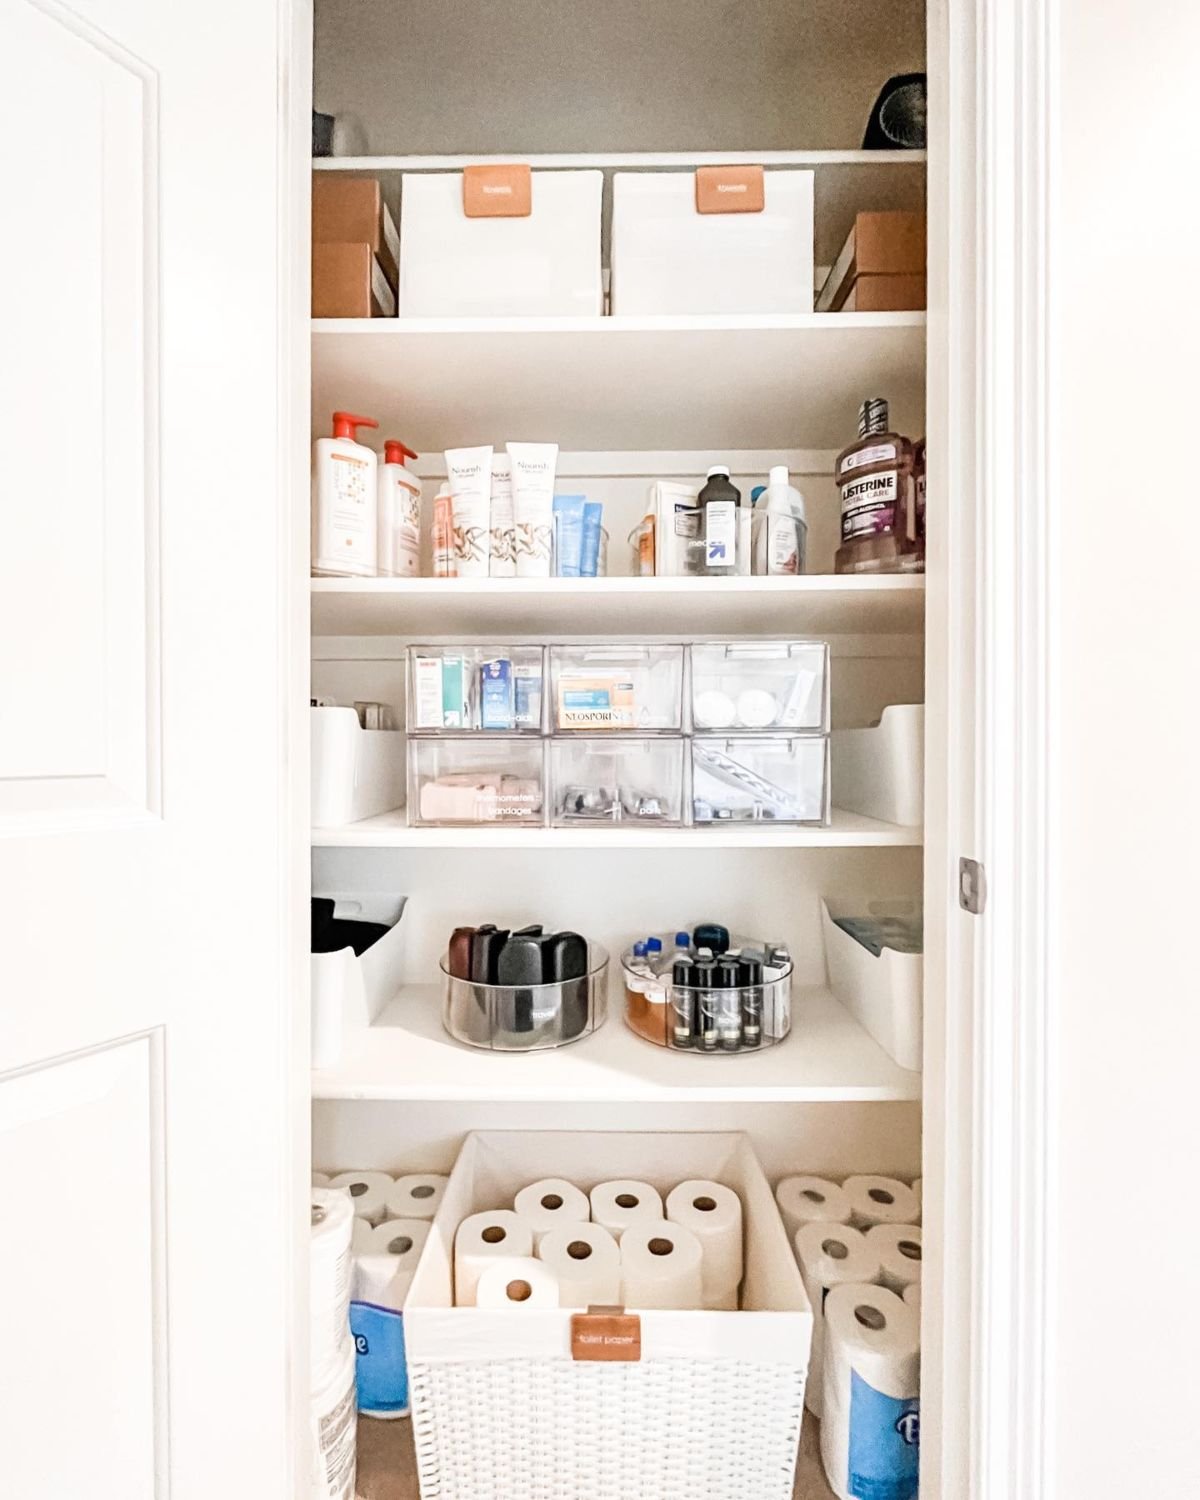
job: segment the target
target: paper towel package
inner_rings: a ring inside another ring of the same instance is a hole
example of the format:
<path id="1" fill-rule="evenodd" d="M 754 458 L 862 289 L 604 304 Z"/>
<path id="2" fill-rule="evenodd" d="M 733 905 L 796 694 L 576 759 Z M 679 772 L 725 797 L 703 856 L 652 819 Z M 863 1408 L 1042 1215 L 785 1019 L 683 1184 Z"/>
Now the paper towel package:
<path id="1" fill-rule="evenodd" d="M 776 1187 L 776 1200 L 790 1240 L 794 1241 L 796 1233 L 803 1225 L 812 1222 L 847 1224 L 851 1218 L 851 1204 L 844 1190 L 834 1182 L 815 1176 L 798 1175 L 783 1179 Z"/>
<path id="2" fill-rule="evenodd" d="M 919 1500 L 920 1387 L 919 1331 L 915 1314 L 892 1291 L 876 1286 L 842 1285 L 831 1290 L 825 1302 L 826 1336 L 820 1442 L 825 1475 L 839 1500 L 868 1496 L 887 1496 L 889 1500 Z"/>
<path id="3" fill-rule="evenodd" d="M 313 1500 L 355 1500 L 356 1448 L 355 1352 L 348 1334 L 342 1343 L 337 1364 L 322 1385 L 313 1380 L 310 1411 L 312 1450 Z"/>
<path id="4" fill-rule="evenodd" d="M 349 1316 L 357 1354 L 356 1373 L 357 1406 L 362 1414 L 381 1418 L 394 1418 L 408 1414 L 409 1400 L 402 1309 L 430 1228 L 428 1222 L 417 1220 L 389 1220 L 368 1231 L 363 1248 L 355 1255 Z"/>
<path id="5" fill-rule="evenodd" d="M 876 1280 L 880 1271 L 880 1259 L 863 1234 L 851 1226 L 815 1223 L 803 1226 L 795 1233 L 794 1244 L 802 1278 L 813 1308 L 814 1324 L 810 1355 L 809 1378 L 805 1397 L 807 1408 L 820 1418 L 823 1398 L 822 1366 L 825 1335 L 823 1309 L 829 1291 L 835 1286 L 848 1283 L 869 1283 Z"/>
<path id="6" fill-rule="evenodd" d="M 416 1458 L 423 1493 L 491 1494 L 489 1475 L 508 1472 L 513 1451 L 532 1450 L 542 1433 L 553 1432 L 558 1473 L 586 1475 L 595 1493 L 659 1494 L 663 1462 L 679 1450 L 679 1432 L 690 1432 L 687 1463 L 716 1495 L 791 1500 L 813 1316 L 765 1174 L 747 1137 L 738 1133 L 491 1131 L 469 1133 L 462 1147 L 404 1309 L 414 1425 L 422 1434 Z M 572 1323 L 580 1313 L 567 1304 L 521 1311 L 454 1306 L 454 1232 L 463 1218 L 514 1199 L 522 1188 L 543 1177 L 560 1178 L 586 1191 L 623 1178 L 651 1186 L 660 1199 L 685 1179 L 724 1183 L 738 1195 L 743 1207 L 745 1260 L 740 1311 L 645 1309 L 629 1318 L 637 1333 L 638 1361 L 601 1363 L 573 1356 Z M 695 1422 L 695 1389 L 726 1390 L 730 1398 L 710 1402 L 702 1429 Z M 660 1398 L 651 1391 L 667 1360 L 680 1372 Z M 597 1442 L 597 1410 L 604 1412 L 604 1430 L 624 1435 L 621 1441 Z"/>
<path id="7" fill-rule="evenodd" d="M 314 1389 L 326 1387 L 334 1378 L 344 1359 L 344 1348 L 349 1336 L 348 1314 L 352 1271 L 351 1243 L 353 1216 L 348 1197 L 335 1189 L 313 1188 L 311 1192 L 310 1281 L 310 1362 Z"/>

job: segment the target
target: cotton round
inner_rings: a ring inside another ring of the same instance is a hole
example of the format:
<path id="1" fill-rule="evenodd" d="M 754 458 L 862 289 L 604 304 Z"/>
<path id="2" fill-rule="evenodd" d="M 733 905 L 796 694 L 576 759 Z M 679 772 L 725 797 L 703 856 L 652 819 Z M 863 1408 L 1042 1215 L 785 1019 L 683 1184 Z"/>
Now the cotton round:
<path id="1" fill-rule="evenodd" d="M 922 1229 L 916 1225 L 888 1225 L 876 1225 L 866 1232 L 866 1242 L 880 1258 L 880 1283 L 900 1296 L 911 1284 L 919 1284 L 922 1272 Z"/>
<path id="2" fill-rule="evenodd" d="M 661 1194 L 651 1185 L 643 1181 L 630 1179 L 621 1179 L 603 1182 L 590 1191 L 591 1218 L 619 1238 L 623 1231 L 633 1224 L 660 1221 L 665 1217 Z"/>
<path id="3" fill-rule="evenodd" d="M 880 1265 L 878 1256 L 870 1247 L 862 1232 L 846 1225 L 813 1223 L 801 1227 L 794 1237 L 795 1251 L 804 1285 L 813 1311 L 813 1330 L 805 1395 L 806 1406 L 816 1416 L 820 1417 L 823 1391 L 822 1376 L 825 1335 L 823 1308 L 830 1289 L 843 1283 L 872 1283 L 879 1275 Z"/>
<path id="4" fill-rule="evenodd" d="M 512 1308 L 516 1309 L 557 1308 L 560 1304 L 559 1285 L 551 1270 L 541 1261 L 532 1257 L 505 1256 L 498 1258 L 482 1272 L 476 1290 L 475 1305 L 484 1308 Z"/>
<path id="5" fill-rule="evenodd" d="M 819 1222 L 845 1224 L 850 1223 L 851 1211 L 850 1201 L 842 1188 L 833 1182 L 817 1176 L 798 1175 L 783 1179 L 776 1187 L 776 1201 L 790 1241 L 794 1241 L 797 1231 L 807 1223 Z"/>
<path id="6" fill-rule="evenodd" d="M 627 1308 L 644 1310 L 653 1309 L 693 1310 L 701 1308 L 703 1300 L 702 1249 L 699 1239 L 686 1228 L 665 1221 L 632 1224 L 622 1233 L 620 1245 L 623 1298 Z"/>
<path id="7" fill-rule="evenodd" d="M 742 691 L 737 698 L 737 717 L 740 724 L 748 728 L 767 728 L 776 722 L 779 712 L 779 705 L 774 695 L 764 689 L 750 688 Z"/>
<path id="8" fill-rule="evenodd" d="M 665 1206 L 667 1219 L 690 1230 L 700 1242 L 702 1250 L 702 1273 L 704 1306 L 713 1310 L 728 1307 L 731 1297 L 736 1308 L 736 1291 L 743 1276 L 743 1216 L 741 1199 L 733 1190 L 714 1181 L 697 1179 L 683 1182 L 669 1193 Z"/>
<path id="9" fill-rule="evenodd" d="M 916 1196 L 909 1186 L 898 1179 L 875 1175 L 857 1175 L 846 1178 L 843 1187 L 851 1206 L 851 1223 L 856 1227 L 865 1230 L 877 1224 L 914 1224 L 920 1220 L 920 1205 Z"/>
<path id="10" fill-rule="evenodd" d="M 533 1241 L 531 1228 L 513 1210 L 499 1209 L 470 1215 L 461 1222 L 455 1235 L 454 1254 L 455 1301 L 457 1306 L 473 1306 L 479 1279 L 494 1259 L 533 1256 Z"/>
<path id="11" fill-rule="evenodd" d="M 431 1220 L 435 1217 L 444 1196 L 448 1178 L 439 1174 L 409 1174 L 398 1177 L 387 1197 L 387 1214 L 389 1218 L 423 1220 Z"/>
<path id="12" fill-rule="evenodd" d="M 590 1215 L 589 1198 L 577 1186 L 563 1179 L 547 1178 L 530 1184 L 518 1192 L 514 1201 L 514 1211 L 532 1227 L 535 1249 L 547 1233 L 566 1225 L 588 1222 Z"/>
<path id="13" fill-rule="evenodd" d="M 621 1253 L 616 1241 L 603 1226 L 592 1223 L 571 1223 L 551 1230 L 543 1235 L 537 1248 L 537 1255 L 557 1278 L 562 1306 L 578 1307 L 618 1305 L 622 1299 Z"/>
<path id="14" fill-rule="evenodd" d="M 349 1194 L 354 1215 L 363 1218 L 373 1225 L 380 1223 L 386 1216 L 388 1196 L 393 1186 L 393 1178 L 386 1173 L 374 1171 L 347 1171 L 333 1177 L 329 1184 L 331 1188 L 340 1189 Z"/>
<path id="15" fill-rule="evenodd" d="M 696 695 L 693 706 L 693 717 L 696 725 L 702 728 L 716 729 L 733 727 L 737 721 L 737 710 L 734 700 L 726 693 L 715 689 L 703 691 Z"/>

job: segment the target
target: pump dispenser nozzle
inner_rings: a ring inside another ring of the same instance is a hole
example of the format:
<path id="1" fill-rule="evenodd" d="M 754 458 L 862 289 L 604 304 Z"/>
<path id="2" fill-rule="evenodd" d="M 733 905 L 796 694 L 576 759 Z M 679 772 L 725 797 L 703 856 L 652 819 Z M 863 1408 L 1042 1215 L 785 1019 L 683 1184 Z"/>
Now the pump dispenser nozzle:
<path id="1" fill-rule="evenodd" d="M 371 418 L 336 410 L 333 414 L 333 437 L 357 441 L 357 427 L 363 427 L 378 428 L 378 422 Z"/>
<path id="2" fill-rule="evenodd" d="M 384 462 L 388 464 L 397 464 L 402 466 L 407 458 L 417 459 L 420 455 L 399 440 L 387 439 L 384 444 Z"/>

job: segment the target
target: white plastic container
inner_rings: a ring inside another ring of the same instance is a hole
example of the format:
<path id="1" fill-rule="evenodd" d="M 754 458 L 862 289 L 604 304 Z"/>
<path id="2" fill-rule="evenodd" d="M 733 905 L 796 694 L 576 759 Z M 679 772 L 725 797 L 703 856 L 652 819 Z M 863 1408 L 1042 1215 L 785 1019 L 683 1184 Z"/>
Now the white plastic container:
<path id="1" fill-rule="evenodd" d="M 463 173 L 402 174 L 399 317 L 454 317 L 560 315 L 599 315 L 603 310 L 601 267 L 601 210 L 603 173 L 593 170 L 532 173 L 532 212 L 526 217 L 469 218 L 463 208 Z"/>
<path id="2" fill-rule="evenodd" d="M 417 454 L 400 441 L 385 440 L 384 460 L 378 467 L 377 502 L 377 573 L 386 577 L 413 577 L 419 574 L 421 495 L 420 481 L 407 467 L 405 458 L 417 458 Z"/>
<path id="3" fill-rule="evenodd" d="M 323 896 L 335 900 L 334 916 L 383 923 L 391 929 L 360 956 L 349 946 L 334 952 L 311 954 L 312 1067 L 331 1067 L 339 1060 L 347 1037 L 371 1025 L 402 984 L 403 932 L 401 920 L 408 897 L 377 893 L 363 894 L 313 891 L 314 897 Z"/>
<path id="4" fill-rule="evenodd" d="M 923 997 L 923 955 L 899 952 L 885 946 L 878 956 L 835 923 L 834 917 L 895 917 L 914 918 L 920 915 L 920 903 L 905 899 L 853 903 L 822 900 L 822 920 L 829 987 L 841 1004 L 849 1011 L 899 1066 L 916 1072 L 922 1069 Z"/>
<path id="5" fill-rule="evenodd" d="M 795 576 L 804 572 L 807 534 L 805 496 L 791 484 L 786 465 L 770 468 L 768 486 L 753 511 L 753 574 L 763 576 Z"/>
<path id="6" fill-rule="evenodd" d="M 311 563 L 314 576 L 375 576 L 377 565 L 377 455 L 372 449 L 356 441 L 358 427 L 378 427 L 376 420 L 340 411 L 333 413 L 333 436 L 318 439 L 314 445 L 311 514 L 312 551 Z"/>
<path id="7" fill-rule="evenodd" d="M 924 705 L 891 705 L 884 709 L 878 725 L 863 729 L 834 731 L 832 738 L 833 801 L 838 808 L 909 827 L 919 826 L 923 822 L 924 746 Z"/>
<path id="8" fill-rule="evenodd" d="M 592 1500 L 661 1496 L 676 1500 L 791 1500 L 813 1316 L 777 1208 L 748 1138 L 738 1133 L 472 1132 L 463 1144 L 404 1308 L 415 1444 L 421 1493 L 457 1500 L 587 1495 Z M 641 1356 L 635 1361 L 604 1362 L 572 1358 L 572 1308 L 486 1309 L 453 1306 L 453 1238 L 458 1224 L 471 1213 L 508 1202 L 530 1181 L 559 1176 L 587 1191 L 609 1179 L 638 1178 L 665 1194 L 686 1179 L 713 1179 L 737 1191 L 744 1209 L 745 1263 L 741 1312 L 644 1310 L 637 1315 Z"/>
<path id="9" fill-rule="evenodd" d="M 343 707 L 315 707 L 310 709 L 312 822 L 315 827 L 343 826 L 401 806 L 404 802 L 405 774 L 404 735 L 397 731 L 362 729 L 355 709 Z"/>
<path id="10" fill-rule="evenodd" d="M 612 311 L 614 315 L 711 313 L 801 313 L 813 310 L 813 172 L 782 170 L 764 173 L 764 209 L 759 213 L 698 213 L 695 173 L 615 172 L 613 182 L 612 261 Z"/>

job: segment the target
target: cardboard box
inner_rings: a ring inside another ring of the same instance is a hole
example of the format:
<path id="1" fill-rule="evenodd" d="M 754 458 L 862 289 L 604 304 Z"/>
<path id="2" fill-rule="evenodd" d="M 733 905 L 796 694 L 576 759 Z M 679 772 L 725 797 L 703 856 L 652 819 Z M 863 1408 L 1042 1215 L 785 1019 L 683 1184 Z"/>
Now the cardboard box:
<path id="1" fill-rule="evenodd" d="M 367 243 L 378 260 L 394 294 L 398 285 L 399 236 L 390 212 L 383 199 L 379 181 L 371 178 L 355 178 L 332 172 L 314 172 L 312 184 L 312 243 Z"/>
<path id="2" fill-rule="evenodd" d="M 369 243 L 314 243 L 312 250 L 312 316 L 318 318 L 394 317 L 396 313 L 395 296 Z"/>
<path id="3" fill-rule="evenodd" d="M 925 310 L 927 305 L 925 275 L 858 275 L 851 284 L 846 297 L 837 310 L 844 311 L 875 312 Z"/>
<path id="4" fill-rule="evenodd" d="M 864 212 L 857 215 L 847 239 L 818 296 L 816 310 L 821 312 L 842 310 L 856 280 L 863 277 L 924 277 L 926 266 L 926 221 L 923 213 L 896 210 Z M 863 308 L 859 298 L 858 310 L 887 310 Z"/>

